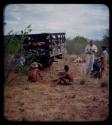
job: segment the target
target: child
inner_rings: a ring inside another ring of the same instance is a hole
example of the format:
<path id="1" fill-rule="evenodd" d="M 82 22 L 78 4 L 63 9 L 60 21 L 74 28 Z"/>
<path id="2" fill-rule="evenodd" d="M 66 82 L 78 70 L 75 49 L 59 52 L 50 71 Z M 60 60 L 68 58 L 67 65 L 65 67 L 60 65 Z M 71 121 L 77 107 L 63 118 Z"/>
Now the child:
<path id="1" fill-rule="evenodd" d="M 71 83 L 72 81 L 73 83 L 73 79 L 70 73 L 69 74 L 69 69 L 68 65 L 65 65 L 64 68 L 64 72 L 59 73 L 59 78 L 53 81 L 56 81 L 56 84 L 61 84 L 70 85 Z"/>
<path id="2" fill-rule="evenodd" d="M 106 63 L 107 59 L 106 61 L 107 56 L 106 58 L 103 52 L 102 52 L 101 56 L 99 58 L 95 59 L 93 66 L 93 70 L 91 74 L 94 78 L 102 78 L 102 76 L 106 66 Z M 103 47 L 102 46 L 102 48 L 103 48 Z"/>
<path id="3" fill-rule="evenodd" d="M 103 77 L 104 72 L 106 69 L 108 61 L 108 55 L 107 48 L 104 46 L 102 46 L 101 60 L 101 77 Z"/>
<path id="4" fill-rule="evenodd" d="M 39 78 L 39 76 L 42 80 L 42 77 L 40 73 L 40 70 L 38 68 L 38 64 L 35 62 L 31 64 L 31 71 L 28 77 L 28 80 L 34 82 L 36 82 Z"/>
<path id="5" fill-rule="evenodd" d="M 101 68 L 102 62 L 102 58 L 98 58 L 96 59 L 95 60 L 93 66 L 93 71 L 91 72 L 91 76 L 93 76 L 95 78 L 100 78 L 101 76 Z"/>
<path id="6" fill-rule="evenodd" d="M 103 55 L 106 62 L 108 61 L 108 56 L 107 47 L 103 46 L 102 47 L 102 57 Z"/>

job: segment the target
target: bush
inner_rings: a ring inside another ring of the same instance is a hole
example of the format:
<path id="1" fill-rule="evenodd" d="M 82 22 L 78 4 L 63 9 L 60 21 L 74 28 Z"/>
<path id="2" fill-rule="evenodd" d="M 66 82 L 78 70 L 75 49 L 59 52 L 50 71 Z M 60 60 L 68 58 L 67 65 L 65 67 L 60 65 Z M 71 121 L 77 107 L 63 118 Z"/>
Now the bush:
<path id="1" fill-rule="evenodd" d="M 12 31 L 11 31 L 5 36 L 4 37 L 4 42 L 5 52 L 5 56 L 4 61 L 5 61 L 4 65 L 5 63 L 5 68 L 7 68 L 7 64 L 9 68 L 10 67 L 8 71 L 6 71 L 9 75 L 10 73 L 9 71 L 13 68 L 12 65 L 11 67 L 12 63 L 13 62 L 14 67 L 16 65 L 16 66 L 16 70 L 19 71 L 23 70 L 22 69 L 21 65 L 17 63 L 17 64 L 14 63 L 16 62 L 12 61 L 13 60 L 15 60 L 15 58 L 17 55 L 22 56 L 20 55 L 24 55 L 23 47 L 23 43 L 25 39 L 26 38 L 28 33 L 31 32 L 31 25 L 27 26 L 24 30 L 21 30 L 21 33 L 18 35 Z M 13 55 L 13 57 L 10 61 L 9 57 L 8 59 L 9 55 Z M 7 77 L 8 79 L 8 74 Z"/>
<path id="2" fill-rule="evenodd" d="M 35 61 L 38 62 L 38 54 L 32 52 L 28 52 L 25 57 L 25 58 L 27 62 L 27 64 L 30 64 Z"/>
<path id="3" fill-rule="evenodd" d="M 85 48 L 87 44 L 88 39 L 84 37 L 80 36 L 76 36 L 75 38 L 71 39 L 66 39 L 65 45 L 67 50 L 68 54 L 79 54 L 84 53 Z M 100 54 L 102 50 L 101 49 L 102 46 L 110 47 L 109 46 L 109 36 L 107 35 L 105 35 L 102 40 L 95 40 L 95 43 L 98 48 L 98 54 Z M 109 50 L 109 49 L 108 47 L 108 52 Z"/>
<path id="4" fill-rule="evenodd" d="M 87 39 L 83 37 L 79 36 L 78 36 L 74 38 L 70 40 L 71 39 L 67 39 L 66 42 L 66 48 L 68 52 L 68 54 L 80 54 L 85 51 L 84 50 L 84 49 L 87 43 Z"/>
<path id="5" fill-rule="evenodd" d="M 13 54 L 22 53 L 23 49 L 23 43 L 25 39 L 27 34 L 30 32 L 31 32 L 31 27 L 30 29 L 31 25 L 27 26 L 24 30 L 21 30 L 21 33 L 18 35 L 12 31 L 9 32 L 4 38 L 5 52 L 5 53 L 9 54 Z"/>

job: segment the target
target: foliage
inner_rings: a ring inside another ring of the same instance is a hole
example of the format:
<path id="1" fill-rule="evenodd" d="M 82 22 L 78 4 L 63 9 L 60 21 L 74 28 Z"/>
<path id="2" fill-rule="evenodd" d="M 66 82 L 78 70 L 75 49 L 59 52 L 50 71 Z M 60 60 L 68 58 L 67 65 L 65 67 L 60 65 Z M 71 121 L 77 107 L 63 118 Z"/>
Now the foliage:
<path id="1" fill-rule="evenodd" d="M 37 53 L 29 52 L 28 52 L 25 57 L 25 58 L 28 62 L 29 60 L 31 64 L 33 61 L 38 61 L 38 54 Z"/>
<path id="2" fill-rule="evenodd" d="M 18 34 L 13 32 L 12 29 L 5 37 L 4 35 L 4 39 L 5 55 L 5 61 L 4 59 L 5 63 L 5 68 L 7 69 L 7 64 L 9 68 L 8 69 L 9 69 L 6 74 L 7 74 L 6 76 L 8 77 L 8 74 L 11 74 L 8 72 L 12 69 L 12 65 L 11 67 L 12 63 L 14 67 L 15 65 L 15 69 L 19 71 L 21 71 L 23 68 L 20 64 L 16 62 L 16 58 L 18 56 L 19 56 L 18 58 L 22 55 L 24 55 L 23 50 L 23 43 L 28 33 L 32 31 L 31 26 L 32 25 L 28 25 L 23 31 L 22 29 L 19 35 Z M 9 61 L 8 61 L 11 54 L 12 56 L 13 54 L 13 58 Z M 13 61 L 14 59 L 15 61 Z M 8 65 L 7 63 L 8 62 Z"/>
<path id="3" fill-rule="evenodd" d="M 29 71 L 30 67 L 27 65 L 22 66 L 21 64 L 17 63 L 15 69 L 16 74 L 17 73 L 21 73 L 27 75 Z"/>
<path id="4" fill-rule="evenodd" d="M 25 39 L 27 34 L 30 32 L 31 32 L 32 29 L 30 27 L 32 26 L 31 25 L 27 26 L 24 30 L 21 30 L 20 35 L 18 35 L 11 30 L 4 38 L 5 51 L 6 55 L 7 53 L 10 54 L 22 53 L 23 49 L 23 45 L 24 39 Z"/>
<path id="5" fill-rule="evenodd" d="M 80 54 L 84 52 L 85 47 L 87 44 L 88 39 L 84 37 L 80 36 L 76 36 L 76 37 L 72 39 L 68 38 L 66 40 L 66 47 L 68 54 Z M 95 43 L 98 48 L 98 52 L 100 53 L 101 51 L 101 47 L 104 46 L 105 46 L 109 48 L 109 37 L 107 33 L 103 38 L 102 40 L 95 40 Z"/>
<path id="6" fill-rule="evenodd" d="M 66 44 L 66 48 L 69 54 L 79 54 L 83 51 L 85 46 L 87 43 L 87 39 L 83 37 L 79 36 L 76 37 L 72 39 L 73 40 L 67 39 Z"/>
<path id="7" fill-rule="evenodd" d="M 15 66 L 16 72 L 18 72 L 22 71 L 23 67 L 23 66 L 18 63 L 17 65 L 16 63 L 16 68 Z"/>

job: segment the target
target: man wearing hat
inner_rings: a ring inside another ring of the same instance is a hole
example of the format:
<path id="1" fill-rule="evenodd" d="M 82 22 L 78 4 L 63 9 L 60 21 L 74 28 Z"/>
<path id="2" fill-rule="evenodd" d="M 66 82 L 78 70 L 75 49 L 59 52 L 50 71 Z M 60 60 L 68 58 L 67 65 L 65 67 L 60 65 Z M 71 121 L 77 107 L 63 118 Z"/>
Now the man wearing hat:
<path id="1" fill-rule="evenodd" d="M 93 66 L 95 58 L 95 52 L 96 54 L 98 50 L 96 45 L 94 44 L 93 40 L 90 40 L 88 43 L 88 44 L 85 49 L 86 59 L 86 72 L 87 74 L 92 72 L 93 70 Z"/>
<path id="2" fill-rule="evenodd" d="M 33 82 L 36 82 L 39 78 L 39 76 L 42 80 L 42 77 L 40 73 L 40 70 L 38 68 L 38 63 L 37 62 L 33 62 L 31 65 L 31 71 L 28 77 L 28 81 L 29 80 Z"/>

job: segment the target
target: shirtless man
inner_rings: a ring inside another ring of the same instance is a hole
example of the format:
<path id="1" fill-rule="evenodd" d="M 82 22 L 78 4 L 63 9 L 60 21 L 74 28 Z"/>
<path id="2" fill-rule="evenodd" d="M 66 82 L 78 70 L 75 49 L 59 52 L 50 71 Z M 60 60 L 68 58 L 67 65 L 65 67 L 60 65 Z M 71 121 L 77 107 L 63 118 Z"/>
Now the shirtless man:
<path id="1" fill-rule="evenodd" d="M 71 83 L 72 81 L 73 83 L 73 79 L 69 71 L 69 69 L 68 65 L 65 65 L 64 68 L 64 72 L 59 73 L 59 78 L 55 80 L 53 81 L 55 81 L 55 85 L 59 84 L 70 85 Z"/>

